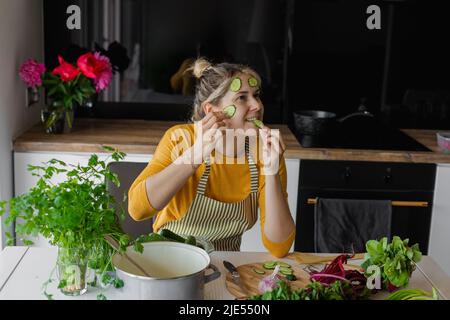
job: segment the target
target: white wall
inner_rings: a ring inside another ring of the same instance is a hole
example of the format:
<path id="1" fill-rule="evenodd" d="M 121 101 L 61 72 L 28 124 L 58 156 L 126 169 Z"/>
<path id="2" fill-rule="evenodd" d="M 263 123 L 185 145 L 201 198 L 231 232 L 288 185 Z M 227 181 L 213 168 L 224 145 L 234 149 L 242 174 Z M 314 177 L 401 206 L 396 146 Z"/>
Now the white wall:
<path id="1" fill-rule="evenodd" d="M 0 200 L 8 200 L 13 194 L 13 174 L 12 151 L 12 141 L 23 132 L 39 121 L 40 105 L 36 104 L 31 107 L 27 107 L 25 101 L 25 87 L 18 75 L 18 70 L 23 61 L 29 58 L 34 58 L 39 61 L 43 62 L 43 5 L 42 0 L 0 0 Z M 4 245 L 4 229 L 1 223 L 0 230 L 0 250 Z"/>
<path id="2" fill-rule="evenodd" d="M 450 209 L 450 164 L 439 164 L 437 167 L 436 183 L 435 188 L 430 235 L 429 253 L 446 273 L 450 276 Z"/>

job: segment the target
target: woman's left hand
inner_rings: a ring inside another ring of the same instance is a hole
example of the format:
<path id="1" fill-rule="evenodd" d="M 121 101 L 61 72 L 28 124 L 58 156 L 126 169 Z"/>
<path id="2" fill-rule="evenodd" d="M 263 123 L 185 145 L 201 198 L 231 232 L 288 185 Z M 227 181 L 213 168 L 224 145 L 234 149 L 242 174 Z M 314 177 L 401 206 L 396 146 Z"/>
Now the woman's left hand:
<path id="1" fill-rule="evenodd" d="M 274 175 L 278 173 L 279 167 L 280 156 L 285 152 L 286 147 L 281 135 L 280 130 L 276 129 L 271 129 L 265 126 L 260 130 L 260 136 L 262 140 L 262 160 L 264 171 L 263 175 Z"/>

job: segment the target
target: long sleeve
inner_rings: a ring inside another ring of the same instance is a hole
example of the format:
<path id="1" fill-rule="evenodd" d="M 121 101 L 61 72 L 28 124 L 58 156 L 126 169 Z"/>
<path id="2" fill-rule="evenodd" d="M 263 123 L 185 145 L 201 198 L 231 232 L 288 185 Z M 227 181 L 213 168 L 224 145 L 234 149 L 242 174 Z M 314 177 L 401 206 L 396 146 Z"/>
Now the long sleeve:
<path id="1" fill-rule="evenodd" d="M 267 250 L 274 256 L 280 258 L 285 256 L 289 251 L 295 238 L 295 229 L 288 235 L 286 235 L 286 240 L 280 243 L 274 242 L 267 238 L 264 231 L 265 217 L 266 212 L 265 207 L 265 178 L 260 179 L 260 197 L 259 201 L 260 213 L 261 229 L 262 241 Z M 286 166 L 284 157 L 282 157 L 280 161 L 280 166 L 278 174 L 279 174 L 280 178 L 283 195 L 285 196 L 286 202 L 288 198 L 287 189 L 287 177 Z"/>
<path id="2" fill-rule="evenodd" d="M 180 134 L 189 135 L 184 137 L 184 142 L 191 141 L 190 132 L 177 126 L 168 129 L 160 141 L 151 160 L 147 166 L 134 181 L 128 192 L 128 210 L 130 215 L 134 220 L 139 221 L 150 218 L 158 212 L 152 205 L 146 189 L 146 179 L 151 176 L 161 171 L 172 163 L 174 159 L 171 157 L 178 157 L 183 152 L 183 148 L 178 148 L 180 147 L 176 142 L 178 143 Z"/>

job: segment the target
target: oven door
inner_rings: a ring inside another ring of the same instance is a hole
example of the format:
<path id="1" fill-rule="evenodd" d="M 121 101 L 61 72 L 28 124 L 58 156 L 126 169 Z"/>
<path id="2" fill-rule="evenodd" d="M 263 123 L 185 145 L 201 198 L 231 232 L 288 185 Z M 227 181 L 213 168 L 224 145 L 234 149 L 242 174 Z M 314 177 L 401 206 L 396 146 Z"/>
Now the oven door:
<path id="1" fill-rule="evenodd" d="M 315 205 L 311 203 L 317 198 L 382 200 L 401 201 L 406 201 L 410 206 L 392 205 L 391 236 L 397 235 L 403 239 L 410 238 L 410 244 L 418 243 L 423 254 L 427 254 L 428 250 L 435 176 L 435 165 L 421 164 L 380 163 L 360 162 L 328 161 L 302 160 L 300 167 L 300 175 L 296 222 L 297 229 L 294 247 L 296 251 L 309 252 L 314 252 L 314 215 Z M 415 202 L 425 203 L 427 206 L 421 206 Z"/>
<path id="2" fill-rule="evenodd" d="M 368 199 L 402 201 L 419 201 L 428 203 L 428 207 L 412 206 L 392 206 L 391 238 L 396 235 L 403 239 L 410 238 L 410 244 L 419 243 L 419 247 L 423 254 L 428 254 L 429 233 L 431 220 L 431 203 L 433 196 L 432 194 L 413 192 L 405 194 L 401 193 L 365 191 L 332 191 L 308 189 L 303 189 L 299 198 L 297 217 L 297 230 L 295 244 L 295 251 L 308 252 L 314 252 L 314 216 L 315 204 L 308 204 L 308 199 L 315 199 L 316 197 L 342 199 Z"/>

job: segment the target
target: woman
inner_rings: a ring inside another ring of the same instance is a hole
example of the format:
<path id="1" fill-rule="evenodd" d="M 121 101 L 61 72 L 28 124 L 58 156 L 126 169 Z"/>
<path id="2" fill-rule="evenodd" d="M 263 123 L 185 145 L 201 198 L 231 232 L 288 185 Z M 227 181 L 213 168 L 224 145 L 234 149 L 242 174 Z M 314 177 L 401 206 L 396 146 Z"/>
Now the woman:
<path id="1" fill-rule="evenodd" d="M 129 191 L 129 212 L 133 219 L 138 221 L 147 219 L 157 214 L 153 227 L 155 232 L 162 228 L 171 230 L 175 233 L 205 238 L 213 243 L 216 250 L 239 251 L 242 234 L 256 223 L 259 206 L 263 244 L 273 256 L 282 257 L 288 253 L 295 236 L 295 225 L 288 207 L 286 187 L 287 183 L 285 162 L 283 156 L 284 144 L 280 136 L 262 124 L 264 106 L 260 99 L 260 77 L 251 69 L 242 65 L 224 63 L 213 65 L 200 57 L 190 68 L 197 80 L 192 120 L 194 124 L 176 125 L 167 130 L 160 142 L 151 161 L 134 182 Z"/>

